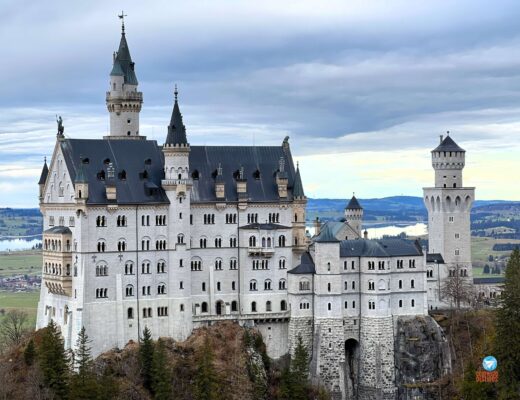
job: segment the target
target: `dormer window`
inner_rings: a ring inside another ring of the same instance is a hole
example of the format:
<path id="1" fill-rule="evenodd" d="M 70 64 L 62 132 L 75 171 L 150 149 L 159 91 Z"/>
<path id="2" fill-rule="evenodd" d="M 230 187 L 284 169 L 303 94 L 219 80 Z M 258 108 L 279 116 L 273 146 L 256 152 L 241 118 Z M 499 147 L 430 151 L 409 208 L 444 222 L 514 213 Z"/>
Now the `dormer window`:
<path id="1" fill-rule="evenodd" d="M 111 161 L 109 158 L 107 158 L 102 162 L 106 165 L 109 165 Z"/>
<path id="2" fill-rule="evenodd" d="M 147 165 L 151 165 L 152 163 L 152 162 L 151 158 L 147 158 L 146 160 L 145 158 L 144 164 Z"/>
<path id="3" fill-rule="evenodd" d="M 260 178 L 260 171 L 257 169 L 253 174 L 254 179 L 259 180 Z"/>
<path id="4" fill-rule="evenodd" d="M 84 163 L 82 164 L 89 164 L 89 158 L 83 158 L 82 162 Z"/>
<path id="5" fill-rule="evenodd" d="M 196 170 L 194 171 L 193 171 L 191 175 L 192 177 L 192 179 L 197 180 L 199 179 L 199 172 L 200 171 Z"/>
<path id="6" fill-rule="evenodd" d="M 126 180 L 126 172 L 125 170 L 121 170 L 123 171 L 119 172 L 118 176 L 120 180 Z"/>
<path id="7" fill-rule="evenodd" d="M 97 177 L 98 180 L 105 180 L 105 172 L 104 170 L 100 170 L 102 171 L 98 172 Z"/>

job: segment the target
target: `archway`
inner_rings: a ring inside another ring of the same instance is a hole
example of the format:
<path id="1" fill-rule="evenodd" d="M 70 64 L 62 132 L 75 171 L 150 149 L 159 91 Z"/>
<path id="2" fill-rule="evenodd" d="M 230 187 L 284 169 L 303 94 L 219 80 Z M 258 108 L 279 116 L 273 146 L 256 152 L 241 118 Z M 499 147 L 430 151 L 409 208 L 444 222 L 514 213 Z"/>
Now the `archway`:
<path id="1" fill-rule="evenodd" d="M 217 301 L 216 304 L 216 314 L 218 315 L 222 315 L 223 313 L 223 302 L 221 301 Z"/>
<path id="2" fill-rule="evenodd" d="M 345 391 L 347 399 L 356 399 L 357 397 L 358 378 L 359 364 L 359 342 L 354 339 L 349 339 L 345 341 Z"/>

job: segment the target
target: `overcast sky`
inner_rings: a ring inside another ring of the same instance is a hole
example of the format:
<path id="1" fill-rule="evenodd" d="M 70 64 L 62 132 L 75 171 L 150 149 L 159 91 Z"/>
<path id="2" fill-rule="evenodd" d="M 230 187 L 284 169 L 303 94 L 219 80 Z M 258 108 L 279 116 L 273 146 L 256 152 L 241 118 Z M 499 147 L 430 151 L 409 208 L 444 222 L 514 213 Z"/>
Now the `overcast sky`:
<path id="1" fill-rule="evenodd" d="M 402 195 L 422 195 L 422 187 L 434 184 L 429 153 L 446 130 L 467 152 L 464 184 L 477 187 L 477 199 L 520 199 L 520 2 L 516 1 L 290 1 L 91 1 L 85 2 L 0 0 L 0 206 L 37 207 L 37 183 L 44 156 L 52 156 L 56 131 L 55 114 L 63 115 L 66 137 L 99 138 L 107 133 L 109 119 L 105 101 L 113 53 L 119 45 L 120 25 L 117 15 L 124 7 L 128 42 L 145 102 L 142 109 L 140 133 L 163 143 L 171 111 L 174 82 L 179 85 L 181 109 L 191 145 L 234 144 L 278 145 L 288 134 L 294 157 L 300 162 L 307 197 L 343 198 L 355 193 L 362 198 Z"/>

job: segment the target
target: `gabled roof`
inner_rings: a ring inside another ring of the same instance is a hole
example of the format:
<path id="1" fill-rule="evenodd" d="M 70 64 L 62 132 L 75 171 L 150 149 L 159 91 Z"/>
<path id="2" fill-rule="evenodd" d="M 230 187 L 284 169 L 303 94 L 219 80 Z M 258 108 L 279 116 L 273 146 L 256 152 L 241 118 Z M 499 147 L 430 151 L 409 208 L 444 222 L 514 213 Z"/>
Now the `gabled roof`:
<path id="1" fill-rule="evenodd" d="M 439 146 L 436 147 L 432 152 L 442 152 L 446 151 L 457 152 L 465 152 L 465 150 L 458 146 L 454 140 L 448 135 L 442 141 Z"/>
<path id="2" fill-rule="evenodd" d="M 315 272 L 315 265 L 309 252 L 306 252 L 302 254 L 300 264 L 288 272 L 288 273 L 293 274 L 314 274 Z"/>
<path id="3" fill-rule="evenodd" d="M 46 181 L 49 171 L 46 161 L 45 159 L 44 163 L 38 184 L 40 185 L 44 185 Z"/>
<path id="4" fill-rule="evenodd" d="M 124 83 L 132 85 L 138 85 L 138 81 L 135 72 L 134 68 L 134 64 L 131 58 L 128 45 L 126 39 L 124 31 L 121 36 L 120 44 L 114 61 L 114 65 L 112 70 L 111 75 L 120 75 L 120 69 L 124 78 Z"/>
<path id="5" fill-rule="evenodd" d="M 434 263 L 443 264 L 445 263 L 441 254 L 439 253 L 429 253 L 426 255 L 426 259 L 427 263 Z"/>
<path id="6" fill-rule="evenodd" d="M 383 239 L 377 240 L 357 239 L 355 240 L 344 240 L 340 242 L 340 257 L 386 257 L 409 256 L 419 256 L 423 255 L 422 250 L 418 247 L 416 243 L 408 240 L 400 239 Z"/>
<path id="7" fill-rule="evenodd" d="M 177 94 L 177 89 L 175 89 L 175 100 L 167 135 L 165 144 L 169 145 L 182 144 L 187 144 L 186 130 L 180 110 L 178 103 Z"/>
<path id="8" fill-rule="evenodd" d="M 314 242 L 323 243 L 328 243 L 339 242 L 339 241 L 335 236 L 334 232 L 332 228 L 329 224 L 326 224 L 321 230 L 317 237 L 314 240 Z"/>
<path id="9" fill-rule="evenodd" d="M 355 196 L 353 196 L 346 207 L 346 209 L 352 209 L 350 210 L 359 209 L 363 209 Z"/>
<path id="10" fill-rule="evenodd" d="M 299 166 L 297 166 L 296 174 L 295 176 L 293 188 L 293 196 L 301 198 L 305 197 L 303 186 L 301 179 L 299 168 Z"/>
<path id="11" fill-rule="evenodd" d="M 108 179 L 107 172 L 108 163 L 112 163 L 115 173 L 115 184 L 117 191 L 117 204 L 157 203 L 169 204 L 169 200 L 161 186 L 164 173 L 163 169 L 164 164 L 162 151 L 155 141 L 147 140 L 118 140 L 66 139 L 60 142 L 61 149 L 72 181 L 83 180 L 89 184 L 89 191 L 87 204 L 109 204 L 106 195 L 106 187 L 107 181 L 101 178 L 102 174 Z M 149 184 L 153 184 L 156 189 L 151 188 Z"/>

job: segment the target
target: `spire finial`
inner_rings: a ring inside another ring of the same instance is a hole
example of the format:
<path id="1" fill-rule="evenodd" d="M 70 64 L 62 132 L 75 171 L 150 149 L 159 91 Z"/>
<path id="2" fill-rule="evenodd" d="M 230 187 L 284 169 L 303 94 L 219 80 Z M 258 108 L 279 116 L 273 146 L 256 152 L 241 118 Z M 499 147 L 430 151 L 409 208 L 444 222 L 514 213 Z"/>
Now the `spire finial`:
<path id="1" fill-rule="evenodd" d="M 447 136 L 451 135 L 450 134 L 450 132 L 448 129 L 446 133 L 447 133 Z"/>
<path id="2" fill-rule="evenodd" d="M 355 197 L 355 192 L 353 192 L 353 197 Z"/>
<path id="3" fill-rule="evenodd" d="M 177 103 L 178 97 L 178 91 L 177 84 L 175 84 L 174 89 L 174 94 L 175 100 Z"/>
<path id="4" fill-rule="evenodd" d="M 44 164 L 48 163 L 47 162 L 46 156 L 44 156 Z"/>
<path id="5" fill-rule="evenodd" d="M 120 15 L 118 15 L 119 19 L 121 19 L 122 23 L 122 34 L 125 34 L 125 32 L 124 17 L 128 16 L 125 14 L 124 13 L 123 9 Z"/>
<path id="6" fill-rule="evenodd" d="M 299 169 L 299 161 L 297 161 L 297 169 Z"/>

